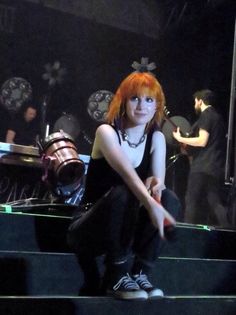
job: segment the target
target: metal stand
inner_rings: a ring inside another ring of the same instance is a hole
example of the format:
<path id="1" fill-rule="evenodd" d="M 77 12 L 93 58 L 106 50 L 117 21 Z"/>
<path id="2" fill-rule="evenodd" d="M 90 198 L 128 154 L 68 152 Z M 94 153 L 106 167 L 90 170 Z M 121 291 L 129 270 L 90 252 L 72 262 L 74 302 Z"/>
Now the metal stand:
<path id="1" fill-rule="evenodd" d="M 226 158 L 225 175 L 225 185 L 231 185 L 229 196 L 229 212 L 232 222 L 232 224 L 236 226 L 236 148 L 235 123 L 235 110 L 234 112 L 235 104 L 235 91 L 236 85 L 235 87 L 236 77 L 236 18 L 235 20 L 234 39 L 233 56 L 232 67 L 231 90 L 230 98 L 229 121 L 228 127 L 227 150 Z M 234 147 L 233 145 L 234 142 Z"/>
<path id="2" fill-rule="evenodd" d="M 176 171 L 175 164 L 182 155 L 182 153 L 178 153 L 173 155 L 168 159 L 168 162 L 166 167 L 166 171 L 167 173 L 169 169 L 170 170 L 173 166 L 173 171 L 171 183 L 171 189 L 174 191 L 176 191 L 176 185 L 175 187 L 176 179 Z"/>
<path id="3" fill-rule="evenodd" d="M 166 168 L 166 171 L 168 171 L 168 169 L 172 167 L 179 158 L 181 155 L 182 157 L 182 153 L 177 153 L 179 154 L 176 154 L 172 156 L 169 158 L 169 162 Z"/>
<path id="4" fill-rule="evenodd" d="M 46 138 L 49 134 L 50 125 L 49 124 L 47 121 L 46 117 L 47 117 L 48 104 L 50 100 L 50 96 L 49 95 L 45 95 L 43 99 L 41 110 L 41 131 L 40 140 L 42 140 Z"/>

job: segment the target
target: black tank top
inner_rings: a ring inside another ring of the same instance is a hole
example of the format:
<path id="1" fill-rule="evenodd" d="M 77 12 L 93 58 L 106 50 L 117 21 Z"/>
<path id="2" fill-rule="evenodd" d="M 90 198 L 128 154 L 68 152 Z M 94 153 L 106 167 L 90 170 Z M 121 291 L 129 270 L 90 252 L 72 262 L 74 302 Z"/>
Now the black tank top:
<path id="1" fill-rule="evenodd" d="M 83 197 L 80 204 L 89 203 L 94 203 L 108 191 L 113 187 L 119 185 L 124 184 L 124 182 L 120 175 L 108 164 L 105 158 L 94 159 L 91 157 L 86 176 L 85 191 Z M 148 176 L 150 168 L 150 153 L 152 140 L 152 136 L 153 132 L 147 133 L 147 138 L 144 152 L 142 160 L 139 166 L 135 168 L 137 173 L 142 180 L 145 180 Z M 115 130 L 119 138 L 119 142 L 121 143 L 119 135 L 116 129 Z"/>

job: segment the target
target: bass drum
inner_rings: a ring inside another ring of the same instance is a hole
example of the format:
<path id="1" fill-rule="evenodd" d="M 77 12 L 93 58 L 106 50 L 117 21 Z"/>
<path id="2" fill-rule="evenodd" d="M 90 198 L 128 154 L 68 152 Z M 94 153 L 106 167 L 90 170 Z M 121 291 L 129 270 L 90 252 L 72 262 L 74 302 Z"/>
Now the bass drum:
<path id="1" fill-rule="evenodd" d="M 165 136 L 167 144 L 171 145 L 172 146 L 179 146 L 178 142 L 174 139 L 173 135 L 173 131 L 175 131 L 177 127 L 180 127 L 180 130 L 183 135 L 187 137 L 188 137 L 191 129 L 191 125 L 190 124 L 184 117 L 180 116 L 174 116 L 167 119 L 166 119 L 162 122 L 161 129 L 163 133 Z"/>
<path id="2" fill-rule="evenodd" d="M 62 131 L 56 132 L 47 136 L 42 144 L 41 142 L 41 149 L 43 156 L 43 160 L 49 169 L 52 170 L 58 185 L 69 185 L 73 184 L 77 182 L 81 179 L 84 174 L 85 170 L 84 162 L 80 159 L 73 139 L 70 135 Z"/>

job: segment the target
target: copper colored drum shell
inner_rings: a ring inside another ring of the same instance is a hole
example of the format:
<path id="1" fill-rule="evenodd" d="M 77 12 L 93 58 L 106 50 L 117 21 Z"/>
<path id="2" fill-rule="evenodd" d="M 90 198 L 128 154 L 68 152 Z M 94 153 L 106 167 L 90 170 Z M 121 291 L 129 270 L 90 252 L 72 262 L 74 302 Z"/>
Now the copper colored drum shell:
<path id="1" fill-rule="evenodd" d="M 52 143 L 47 143 L 45 150 L 44 148 L 44 153 L 52 158 L 53 162 L 53 169 L 59 181 L 63 184 L 71 184 L 77 181 L 83 176 L 85 168 L 84 169 L 84 164 L 78 157 L 78 153 L 76 148 L 72 141 L 68 139 L 64 139 L 54 139 L 54 141 L 49 141 Z"/>

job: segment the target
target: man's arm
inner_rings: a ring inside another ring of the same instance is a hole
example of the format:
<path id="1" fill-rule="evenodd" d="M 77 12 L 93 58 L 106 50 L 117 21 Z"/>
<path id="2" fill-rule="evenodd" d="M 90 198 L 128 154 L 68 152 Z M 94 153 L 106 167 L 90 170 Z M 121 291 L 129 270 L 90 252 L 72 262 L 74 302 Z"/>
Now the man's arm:
<path id="1" fill-rule="evenodd" d="M 206 130 L 202 129 L 199 130 L 199 136 L 193 137 L 183 137 L 181 136 L 179 128 L 175 131 L 173 132 L 173 136 L 177 141 L 186 145 L 190 145 L 196 147 L 204 147 L 207 145 L 209 137 L 209 133 Z"/>
<path id="2" fill-rule="evenodd" d="M 15 143 L 14 141 L 16 133 L 16 132 L 10 129 L 8 129 L 7 132 L 5 141 L 7 142 L 5 143 L 10 143 L 14 144 Z"/>

